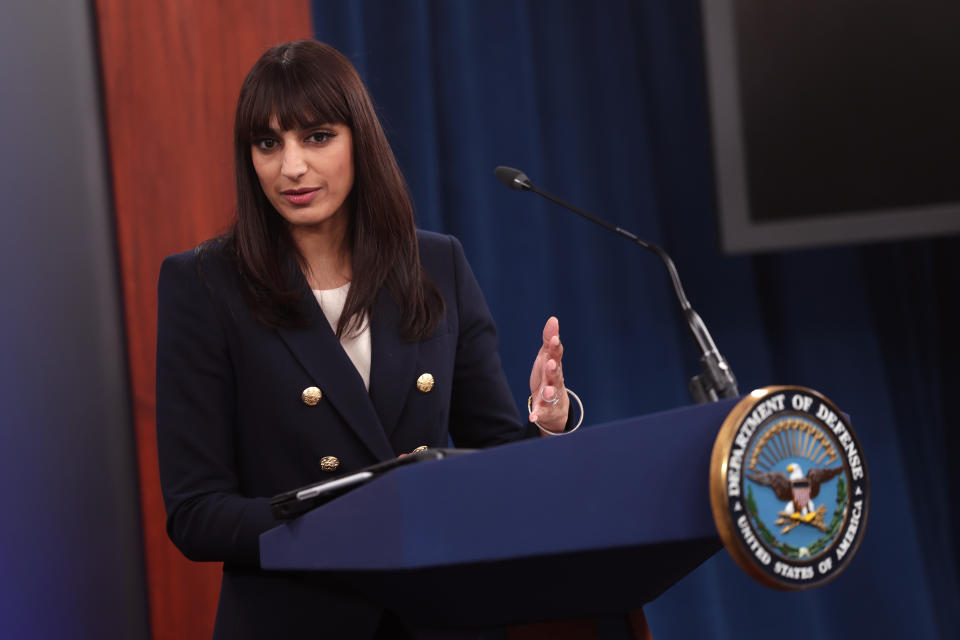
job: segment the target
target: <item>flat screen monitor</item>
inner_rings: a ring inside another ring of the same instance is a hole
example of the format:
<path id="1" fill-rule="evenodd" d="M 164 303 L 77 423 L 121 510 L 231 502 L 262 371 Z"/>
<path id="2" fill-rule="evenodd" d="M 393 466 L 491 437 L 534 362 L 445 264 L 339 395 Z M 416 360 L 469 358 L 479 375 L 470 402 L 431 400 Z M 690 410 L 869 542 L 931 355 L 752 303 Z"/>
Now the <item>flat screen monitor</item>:
<path id="1" fill-rule="evenodd" d="M 723 248 L 730 253 L 776 250 L 960 232 L 960 0 L 804 0 L 800 2 L 771 2 L 767 0 L 704 0 L 702 4 L 720 230 Z"/>

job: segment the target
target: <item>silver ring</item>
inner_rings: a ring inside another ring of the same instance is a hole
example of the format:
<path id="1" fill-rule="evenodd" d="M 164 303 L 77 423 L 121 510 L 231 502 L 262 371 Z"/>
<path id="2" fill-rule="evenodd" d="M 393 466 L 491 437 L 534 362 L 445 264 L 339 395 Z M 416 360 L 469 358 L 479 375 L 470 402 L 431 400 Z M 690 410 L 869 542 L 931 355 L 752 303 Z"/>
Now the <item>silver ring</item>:
<path id="1" fill-rule="evenodd" d="M 542 401 L 550 405 L 554 406 L 558 404 L 560 399 L 559 393 L 557 393 L 555 388 L 555 394 L 553 400 L 547 400 L 544 396 L 544 389 L 542 386 L 539 394 Z"/>
<path id="2" fill-rule="evenodd" d="M 577 394 L 576 394 L 568 388 L 565 388 L 567 394 L 575 401 L 578 406 L 580 411 L 580 415 L 578 420 L 574 427 L 568 431 L 560 432 L 554 432 L 547 429 L 542 426 L 537 422 L 533 423 L 546 435 L 553 436 L 567 435 L 577 430 L 582 424 L 584 417 L 584 411 L 583 404 Z M 527 405 L 528 413 L 532 413 L 532 403 L 533 397 L 529 395 Z"/>

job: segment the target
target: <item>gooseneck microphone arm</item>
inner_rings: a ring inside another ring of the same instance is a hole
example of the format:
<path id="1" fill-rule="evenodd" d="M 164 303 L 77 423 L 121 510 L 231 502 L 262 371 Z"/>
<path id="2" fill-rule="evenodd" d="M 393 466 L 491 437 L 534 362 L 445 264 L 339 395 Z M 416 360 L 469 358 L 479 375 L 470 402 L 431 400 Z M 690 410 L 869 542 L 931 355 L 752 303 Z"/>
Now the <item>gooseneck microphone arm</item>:
<path id="1" fill-rule="evenodd" d="M 527 176 L 519 170 L 499 165 L 495 170 L 495 176 L 511 189 L 531 191 L 544 198 L 567 209 L 608 230 L 629 240 L 660 257 L 667 269 L 684 318 L 701 352 L 702 373 L 692 378 L 688 387 L 695 402 L 700 403 L 715 401 L 721 398 L 737 397 L 739 393 L 735 377 L 732 370 L 719 352 L 704 322 L 693 308 L 687 298 L 674 263 L 667 253 L 659 246 L 645 241 L 630 232 L 596 217 L 534 186 Z"/>

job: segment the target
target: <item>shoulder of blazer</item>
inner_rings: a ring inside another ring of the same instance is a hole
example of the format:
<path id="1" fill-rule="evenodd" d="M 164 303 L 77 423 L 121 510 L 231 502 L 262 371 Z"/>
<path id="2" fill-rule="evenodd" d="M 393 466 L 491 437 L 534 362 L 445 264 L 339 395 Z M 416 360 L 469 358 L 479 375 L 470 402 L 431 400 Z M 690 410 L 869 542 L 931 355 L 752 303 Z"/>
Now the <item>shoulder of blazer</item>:
<path id="1" fill-rule="evenodd" d="M 200 245 L 193 249 L 168 256 L 161 265 L 158 286 L 160 314 L 164 315 L 165 307 L 185 304 L 198 306 L 217 316 L 222 327 L 227 327 L 249 317 L 250 322 L 255 322 L 247 310 L 246 299 L 242 290 L 241 276 L 237 262 L 227 255 L 220 244 L 215 240 Z"/>
<path id="2" fill-rule="evenodd" d="M 426 271 L 444 294 L 455 293 L 458 272 L 466 262 L 462 246 L 454 236 L 445 234 L 421 230 L 417 230 L 420 252 L 420 262 Z"/>
<path id="3" fill-rule="evenodd" d="M 164 260 L 161 269 L 161 274 L 165 270 L 170 269 L 187 276 L 189 272 L 193 272 L 201 282 L 211 285 L 223 285 L 232 279 L 234 287 L 239 285 L 239 264 L 226 253 L 222 241 L 215 239 L 199 245 L 189 250 L 167 256 Z"/>
<path id="4" fill-rule="evenodd" d="M 190 250 L 167 256 L 162 263 L 160 273 L 161 286 L 165 279 L 173 278 L 182 281 L 188 281 L 205 289 L 214 297 L 226 296 L 231 299 L 241 297 L 241 278 L 238 263 L 227 254 L 219 240 L 211 240 Z"/>
<path id="5" fill-rule="evenodd" d="M 419 245 L 421 263 L 430 271 L 431 266 L 437 266 L 444 261 L 449 265 L 453 251 L 460 250 L 459 243 L 453 236 L 429 231 L 421 230 L 416 231 Z"/>

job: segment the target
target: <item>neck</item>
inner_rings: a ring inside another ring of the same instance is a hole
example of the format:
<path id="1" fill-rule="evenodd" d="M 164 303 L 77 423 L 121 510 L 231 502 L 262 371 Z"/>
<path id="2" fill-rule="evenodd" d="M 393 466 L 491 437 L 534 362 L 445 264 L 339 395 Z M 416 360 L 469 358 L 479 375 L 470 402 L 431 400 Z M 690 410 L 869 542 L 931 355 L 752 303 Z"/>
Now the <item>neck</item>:
<path id="1" fill-rule="evenodd" d="M 327 290 L 337 288 L 351 281 L 352 277 L 351 253 L 346 241 L 346 225 L 336 219 L 344 217 L 338 216 L 322 224 L 314 226 L 290 226 L 291 238 L 304 260 L 304 274 L 311 289 Z"/>

